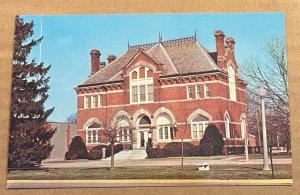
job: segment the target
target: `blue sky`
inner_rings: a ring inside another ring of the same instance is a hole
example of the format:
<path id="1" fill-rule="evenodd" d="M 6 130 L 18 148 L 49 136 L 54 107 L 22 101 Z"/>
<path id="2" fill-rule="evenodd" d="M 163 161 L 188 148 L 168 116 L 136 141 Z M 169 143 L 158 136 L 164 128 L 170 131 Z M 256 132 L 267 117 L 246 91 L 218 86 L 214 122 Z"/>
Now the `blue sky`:
<path id="1" fill-rule="evenodd" d="M 76 93 L 74 88 L 88 78 L 90 71 L 90 50 L 94 48 L 101 50 L 101 60 L 106 61 L 107 55 L 112 54 L 119 56 L 127 50 L 128 40 L 131 45 L 154 42 L 158 41 L 159 33 L 161 33 L 164 40 L 193 36 L 196 29 L 198 42 L 211 51 L 215 51 L 215 42 L 213 34 L 214 30 L 223 30 L 225 36 L 231 36 L 236 40 L 235 53 L 238 64 L 241 66 L 246 57 L 256 55 L 263 58 L 265 44 L 272 36 L 285 37 L 285 19 L 283 13 L 244 13 L 242 14 L 142 14 L 136 15 L 131 14 L 123 15 L 62 15 L 42 16 L 43 25 L 42 60 L 46 65 L 52 64 L 51 70 L 49 71 L 50 81 L 49 97 L 46 103 L 46 108 L 55 107 L 53 114 L 49 117 L 49 121 L 65 121 L 67 117 L 76 111 L 77 104 Z M 28 22 L 33 20 L 35 24 L 33 38 L 37 38 L 40 36 L 41 20 L 41 16 L 21 16 Z M 39 59 L 39 47 L 35 47 L 32 51 L 30 58 Z"/>

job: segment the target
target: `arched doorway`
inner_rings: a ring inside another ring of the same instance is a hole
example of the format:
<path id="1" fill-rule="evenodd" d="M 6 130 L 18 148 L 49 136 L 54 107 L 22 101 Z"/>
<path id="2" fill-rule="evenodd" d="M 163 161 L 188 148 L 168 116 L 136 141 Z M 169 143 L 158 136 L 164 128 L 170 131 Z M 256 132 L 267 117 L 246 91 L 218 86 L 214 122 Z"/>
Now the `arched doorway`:
<path id="1" fill-rule="evenodd" d="M 145 115 L 143 115 L 139 118 L 138 123 L 138 128 L 136 130 L 136 148 L 146 148 L 149 143 L 150 145 L 152 141 L 151 140 L 151 121 L 149 117 Z"/>

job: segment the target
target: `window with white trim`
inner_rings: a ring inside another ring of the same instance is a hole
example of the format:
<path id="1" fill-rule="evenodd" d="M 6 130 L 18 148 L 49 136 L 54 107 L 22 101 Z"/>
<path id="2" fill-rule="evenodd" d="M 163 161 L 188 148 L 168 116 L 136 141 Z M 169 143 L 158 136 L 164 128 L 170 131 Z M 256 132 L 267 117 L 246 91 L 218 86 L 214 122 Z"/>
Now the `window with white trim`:
<path id="1" fill-rule="evenodd" d="M 140 102 L 145 102 L 146 100 L 146 95 L 145 90 L 146 92 L 145 85 L 140 85 L 139 88 L 140 92 L 139 90 L 140 98 Z"/>
<path id="2" fill-rule="evenodd" d="M 230 100 L 235 101 L 236 101 L 236 92 L 235 77 L 235 72 L 233 67 L 231 66 L 233 65 L 229 65 L 228 67 L 229 83 L 229 84 Z"/>
<path id="3" fill-rule="evenodd" d="M 89 144 L 96 143 L 100 143 L 101 141 L 101 127 L 100 125 L 96 123 L 93 123 L 87 127 L 86 130 L 86 143 Z"/>
<path id="4" fill-rule="evenodd" d="M 84 108 L 89 108 L 89 96 L 84 96 Z"/>
<path id="5" fill-rule="evenodd" d="M 192 86 L 187 86 L 187 99 L 192 99 Z"/>
<path id="6" fill-rule="evenodd" d="M 196 95 L 196 99 L 200 99 L 201 97 L 201 85 L 196 85 L 195 87 Z"/>
<path id="7" fill-rule="evenodd" d="M 208 125 L 208 119 L 205 117 L 201 115 L 198 115 L 192 120 L 191 125 L 191 129 L 192 139 L 201 139 L 203 137 L 205 130 Z"/>
<path id="8" fill-rule="evenodd" d="M 98 95 L 98 107 L 102 107 L 103 105 L 103 95 Z"/>
<path id="9" fill-rule="evenodd" d="M 117 137 L 117 141 L 124 142 L 129 142 L 131 140 L 130 135 L 130 130 L 128 128 L 124 127 L 125 128 L 121 128 L 119 131 L 119 135 Z"/>
<path id="10" fill-rule="evenodd" d="M 150 69 L 146 67 L 139 66 L 130 72 L 130 103 L 141 103 L 152 102 L 154 101 L 154 97 L 153 78 L 153 71 Z"/>
<path id="11" fill-rule="evenodd" d="M 147 85 L 148 99 L 148 101 L 153 101 L 154 99 L 154 94 L 153 85 Z"/>
<path id="12" fill-rule="evenodd" d="M 171 138 L 171 127 L 169 126 L 160 126 L 159 129 L 159 139 L 162 140 L 170 140 Z"/>
<path id="13" fill-rule="evenodd" d="M 127 142 L 131 140 L 130 135 L 130 131 L 129 127 L 131 125 L 129 125 L 130 123 L 128 118 L 127 118 L 125 119 L 124 119 L 118 122 L 118 129 L 117 138 L 116 136 L 117 140 L 118 141 L 123 142 Z"/>
<path id="14" fill-rule="evenodd" d="M 96 106 L 96 96 L 91 96 L 91 108 L 95 108 Z"/>
<path id="15" fill-rule="evenodd" d="M 230 132 L 230 119 L 228 115 L 226 115 L 225 118 L 225 136 L 226 138 L 230 138 L 231 137 Z"/>
<path id="16" fill-rule="evenodd" d="M 210 88 L 209 84 L 205 84 L 204 86 L 204 90 L 205 98 L 210 97 Z"/>
<path id="17" fill-rule="evenodd" d="M 159 141 L 171 141 L 173 138 L 173 132 L 171 126 L 172 121 L 171 117 L 167 114 L 165 113 L 163 113 L 159 115 L 157 119 L 157 130 L 158 136 L 157 136 Z"/>

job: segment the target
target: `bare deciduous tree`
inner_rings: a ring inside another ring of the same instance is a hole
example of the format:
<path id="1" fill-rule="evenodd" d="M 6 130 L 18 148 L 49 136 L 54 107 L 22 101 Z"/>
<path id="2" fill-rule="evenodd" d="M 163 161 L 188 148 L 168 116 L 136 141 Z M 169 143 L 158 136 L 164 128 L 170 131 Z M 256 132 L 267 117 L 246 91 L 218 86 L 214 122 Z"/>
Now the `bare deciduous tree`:
<path id="1" fill-rule="evenodd" d="M 77 112 L 74 113 L 67 117 L 66 122 L 73 124 L 76 124 L 77 122 Z"/>
<path id="2" fill-rule="evenodd" d="M 114 153 L 115 155 L 114 147 L 115 143 L 117 143 L 121 137 L 126 136 L 131 137 L 132 140 L 133 129 L 134 130 L 131 124 L 131 123 L 126 116 L 122 115 L 120 115 L 113 118 L 112 119 L 110 123 L 111 124 L 103 125 L 102 128 L 102 132 L 104 137 L 106 138 L 103 140 L 111 145 L 111 170 L 114 170 Z M 126 125 L 125 125 L 121 122 L 125 120 L 130 123 Z M 126 132 L 130 133 L 128 134 L 124 133 Z"/>
<path id="3" fill-rule="evenodd" d="M 266 98 L 267 127 L 270 135 L 275 133 L 281 135 L 285 145 L 287 146 L 287 151 L 289 151 L 290 145 L 290 117 L 288 103 L 288 77 L 287 73 L 286 50 L 285 42 L 283 38 L 273 37 L 266 43 L 265 52 L 265 59 L 263 60 L 258 57 L 250 57 L 246 59 L 242 70 L 244 78 L 248 83 L 248 113 L 249 121 L 251 122 L 255 121 L 257 116 L 254 112 L 259 106 L 259 100 L 253 97 L 258 97 L 258 88 L 263 87 L 266 89 L 268 94 Z M 250 99 L 249 96 L 252 96 Z"/>

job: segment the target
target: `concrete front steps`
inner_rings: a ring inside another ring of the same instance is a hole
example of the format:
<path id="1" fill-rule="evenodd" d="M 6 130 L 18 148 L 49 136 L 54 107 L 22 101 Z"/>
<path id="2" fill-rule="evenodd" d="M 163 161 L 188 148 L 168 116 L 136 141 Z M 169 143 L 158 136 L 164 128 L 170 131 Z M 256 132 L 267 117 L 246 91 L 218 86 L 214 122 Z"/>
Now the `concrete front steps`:
<path id="1" fill-rule="evenodd" d="M 116 161 L 117 160 L 138 160 L 145 159 L 147 156 L 145 149 L 144 150 L 140 149 L 138 150 L 124 150 L 114 155 Z M 109 160 L 112 158 L 110 157 L 106 158 L 101 160 Z"/>

